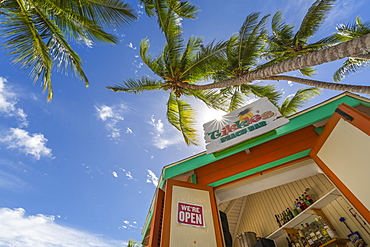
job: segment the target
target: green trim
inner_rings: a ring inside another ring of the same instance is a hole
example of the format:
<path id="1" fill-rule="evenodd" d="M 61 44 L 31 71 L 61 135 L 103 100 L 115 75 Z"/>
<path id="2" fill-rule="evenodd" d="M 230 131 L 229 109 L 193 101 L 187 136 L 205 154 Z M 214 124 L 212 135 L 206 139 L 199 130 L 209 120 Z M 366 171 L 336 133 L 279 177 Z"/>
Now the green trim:
<path id="1" fill-rule="evenodd" d="M 160 188 L 163 188 L 165 180 L 206 165 L 230 156 L 237 153 L 285 135 L 308 126 L 328 118 L 331 117 L 338 105 L 344 103 L 352 107 L 355 107 L 361 104 L 370 107 L 370 103 L 355 95 L 351 96 L 347 93 L 338 96 L 327 103 L 323 103 L 315 108 L 307 110 L 300 114 L 298 114 L 289 118 L 290 122 L 287 124 L 276 129 L 274 134 L 268 136 L 263 138 L 257 137 L 247 141 L 227 150 L 227 152 L 219 152 L 218 156 L 204 153 L 200 155 L 164 168 L 159 185 Z"/>
<path id="2" fill-rule="evenodd" d="M 291 161 L 307 156 L 308 156 L 311 149 L 308 149 L 303 151 L 283 158 L 251 169 L 232 176 L 230 176 L 224 179 L 219 180 L 215 182 L 206 185 L 214 187 L 229 183 L 234 181 L 251 175 L 257 173 L 264 171 L 264 170 L 272 168 Z"/>
<path id="3" fill-rule="evenodd" d="M 197 181 L 197 178 L 195 173 L 193 174 L 192 175 L 190 178 L 191 183 L 195 183 L 196 185 Z"/>
<path id="4" fill-rule="evenodd" d="M 315 128 L 314 131 L 320 135 L 323 131 L 325 129 L 322 127 L 317 127 L 319 128 Z"/>

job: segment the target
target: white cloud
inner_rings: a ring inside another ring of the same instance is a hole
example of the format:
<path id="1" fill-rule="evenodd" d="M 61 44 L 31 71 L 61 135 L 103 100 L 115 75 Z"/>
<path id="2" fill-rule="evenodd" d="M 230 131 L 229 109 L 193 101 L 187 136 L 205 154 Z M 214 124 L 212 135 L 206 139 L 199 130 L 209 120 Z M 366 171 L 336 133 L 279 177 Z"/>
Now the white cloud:
<path id="1" fill-rule="evenodd" d="M 159 179 L 158 178 L 153 171 L 152 171 L 148 169 L 147 172 L 148 172 L 147 177 L 146 183 L 147 181 L 147 183 L 151 183 L 156 187 L 157 187 Z"/>
<path id="2" fill-rule="evenodd" d="M 135 50 L 138 48 L 134 47 L 134 46 L 130 41 L 130 43 L 125 46 L 127 46 L 132 49 Z"/>
<path id="3" fill-rule="evenodd" d="M 100 235 L 90 233 L 57 224 L 54 216 L 48 216 L 41 214 L 33 215 L 29 216 L 25 215 L 25 210 L 21 208 L 16 209 L 0 208 L 0 238 L 1 246 L 43 247 L 68 247 L 72 246 L 87 247 L 106 247 L 125 246 L 128 244 L 123 241 L 105 239 Z"/>
<path id="4" fill-rule="evenodd" d="M 164 132 L 164 126 L 161 119 L 160 119 L 156 121 L 153 115 L 151 116 L 151 120 L 150 124 L 155 128 L 156 132 L 158 132 L 160 134 Z"/>
<path id="5" fill-rule="evenodd" d="M 42 157 L 52 157 L 52 150 L 46 147 L 46 142 L 48 141 L 43 134 L 35 134 L 35 133 L 31 135 L 25 130 L 17 128 L 10 128 L 10 130 L 4 138 L 0 138 L 0 142 L 6 143 L 7 148 L 14 149 L 18 149 L 23 153 L 32 155 L 35 159 L 39 160 Z"/>
<path id="6" fill-rule="evenodd" d="M 122 228 L 127 229 L 133 228 L 137 228 L 137 223 L 138 222 L 134 221 L 130 223 L 130 221 L 126 220 L 124 220 L 123 223 Z"/>
<path id="7" fill-rule="evenodd" d="M 107 136 L 109 137 L 113 140 L 119 140 L 119 139 L 121 135 L 121 129 L 117 127 L 117 126 L 119 122 L 124 120 L 123 114 L 127 108 L 122 104 L 119 105 L 109 106 L 103 104 L 103 105 L 98 106 L 97 104 L 95 107 L 98 116 L 104 123 L 105 121 L 105 125 L 106 129 L 111 133 Z"/>
<path id="8" fill-rule="evenodd" d="M 153 137 L 152 142 L 154 146 L 160 149 L 163 149 L 171 145 L 178 144 L 176 143 L 180 143 L 183 141 L 181 135 L 172 128 L 171 127 L 170 132 L 166 133 L 165 130 L 164 125 L 161 119 L 156 120 L 152 115 L 149 124 L 154 127 L 154 131 L 150 133 L 154 136 Z"/>
<path id="9" fill-rule="evenodd" d="M 113 171 L 112 174 L 113 176 L 117 178 L 118 176 L 118 174 L 117 173 Z"/>
<path id="10" fill-rule="evenodd" d="M 13 117 L 17 118 L 18 121 L 20 121 L 20 127 L 24 127 L 28 125 L 27 118 L 26 120 L 27 116 L 23 110 L 24 109 L 18 108 L 16 106 L 17 102 L 16 98 L 16 94 L 15 94 L 9 90 L 9 86 L 5 84 L 8 82 L 5 78 L 1 77 L 0 78 L 0 114 L 1 114 L 7 117 Z"/>
<path id="11" fill-rule="evenodd" d="M 126 171 L 125 176 L 129 179 L 133 179 L 133 177 L 131 173 L 132 172 Z"/>

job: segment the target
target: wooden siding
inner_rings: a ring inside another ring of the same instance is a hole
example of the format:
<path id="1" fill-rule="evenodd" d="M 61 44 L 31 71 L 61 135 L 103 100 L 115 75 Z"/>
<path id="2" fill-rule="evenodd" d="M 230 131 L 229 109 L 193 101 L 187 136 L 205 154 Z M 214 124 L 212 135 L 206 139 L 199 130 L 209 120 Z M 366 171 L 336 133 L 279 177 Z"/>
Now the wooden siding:
<path id="1" fill-rule="evenodd" d="M 236 237 L 239 233 L 251 231 L 256 233 L 258 237 L 266 237 L 278 228 L 274 215 L 280 213 L 288 207 L 292 208 L 293 201 L 307 188 L 311 189 L 310 193 L 314 195 L 317 199 L 335 187 L 330 182 L 323 174 L 313 176 L 290 183 L 237 199 L 239 202 L 234 204 L 233 210 L 230 210 L 227 214 L 229 222 L 230 231 L 233 237 L 233 247 L 240 247 L 239 242 Z M 347 223 L 353 231 L 359 231 L 367 243 L 370 244 L 370 237 L 360 226 L 348 210 L 351 206 L 344 197 L 340 197 L 326 206 L 323 210 L 331 222 L 335 227 L 340 237 L 345 238 L 350 233 L 343 223 L 339 222 L 340 217 L 345 217 Z M 277 247 L 285 247 L 287 244 L 285 235 L 276 240 Z M 233 202 L 225 202 L 218 207 L 225 210 Z M 366 226 L 370 232 L 369 226 Z M 349 247 L 353 247 L 350 243 Z"/>
<path id="2" fill-rule="evenodd" d="M 229 177 L 262 165 L 306 150 L 312 148 L 316 141 L 318 136 L 313 126 L 310 126 L 270 141 L 250 149 L 251 153 L 241 152 L 223 159 L 201 167 L 196 169 L 195 172 L 197 175 L 197 183 L 206 185 L 219 180 Z"/>

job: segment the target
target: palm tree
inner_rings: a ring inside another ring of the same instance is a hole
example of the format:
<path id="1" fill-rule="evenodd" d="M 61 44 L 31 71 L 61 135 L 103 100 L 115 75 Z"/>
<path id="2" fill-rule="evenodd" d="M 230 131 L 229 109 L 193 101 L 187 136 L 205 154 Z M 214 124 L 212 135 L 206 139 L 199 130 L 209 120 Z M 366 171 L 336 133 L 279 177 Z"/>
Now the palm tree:
<path id="1" fill-rule="evenodd" d="M 267 36 L 266 24 L 268 15 L 264 16 L 259 21 L 259 13 L 252 13 L 246 17 L 246 18 L 238 33 L 231 36 L 231 38 L 227 41 L 227 45 L 225 51 L 226 57 L 225 61 L 221 61 L 221 69 L 217 70 L 212 76 L 212 79 L 216 81 L 221 81 L 248 73 L 255 70 L 259 62 L 264 49 L 265 40 Z M 267 97 L 271 101 L 276 103 L 280 97 L 280 93 L 278 93 L 273 85 L 260 85 L 253 83 L 246 83 L 241 85 L 226 87 L 219 90 L 222 97 L 226 97 L 230 99 L 228 110 L 230 112 L 241 107 L 241 106 L 245 104 L 245 97 L 249 97 L 253 95 L 260 97 Z"/>
<path id="2" fill-rule="evenodd" d="M 320 94 L 320 89 L 313 87 L 309 88 L 303 88 L 298 90 L 294 95 L 290 96 L 287 97 L 278 108 L 281 114 L 286 117 L 295 113 L 309 100 L 314 97 Z"/>
<path id="3" fill-rule="evenodd" d="M 333 6 L 335 0 L 316 0 L 308 10 L 301 23 L 301 24 L 296 33 L 294 33 L 294 26 L 285 23 L 282 17 L 282 12 L 278 11 L 273 17 L 271 26 L 272 34 L 268 39 L 269 46 L 267 50 L 266 56 L 270 61 L 262 66 L 264 67 L 304 55 L 330 46 L 338 42 L 336 35 L 331 35 L 310 44 L 308 43 L 308 39 L 315 34 L 323 23 L 330 10 Z M 315 70 L 309 67 L 301 68 L 300 71 L 303 75 L 310 76 L 314 74 Z"/>
<path id="4" fill-rule="evenodd" d="M 129 239 L 127 246 L 128 247 L 141 247 L 142 245 L 138 243 L 139 242 L 132 240 L 134 239 Z"/>
<path id="5" fill-rule="evenodd" d="M 181 18 L 191 19 L 195 19 L 196 15 L 199 10 L 196 6 L 191 4 L 189 1 L 169 0 L 139 0 L 140 3 L 144 5 L 145 10 L 146 14 L 150 17 L 157 17 L 159 27 L 166 36 L 171 34 L 173 30 L 177 30 L 181 24 Z"/>
<path id="6" fill-rule="evenodd" d="M 263 47 L 263 39 L 266 35 L 265 26 L 267 15 L 258 22 L 258 12 L 247 17 L 238 35 L 232 36 L 230 40 L 223 43 L 211 44 L 204 46 L 201 38 L 191 37 L 186 44 L 179 32 L 174 32 L 170 35 L 166 35 L 167 42 L 162 53 L 156 57 L 147 53 L 150 47 L 147 39 L 142 40 L 140 47 L 140 54 L 143 61 L 160 79 L 155 79 L 144 76 L 141 79 L 137 78 L 125 80 L 122 85 L 116 85 L 107 88 L 117 92 L 141 93 L 147 91 L 160 90 L 171 91 L 167 105 L 167 117 L 170 123 L 183 134 L 184 139 L 187 144 L 198 144 L 194 127 L 194 112 L 192 108 L 181 96 L 192 97 L 199 99 L 212 108 L 229 112 L 244 105 L 245 96 L 255 95 L 261 97 L 269 97 L 276 106 L 281 96 L 272 85 L 265 86 L 250 84 L 224 88 L 219 91 L 201 91 L 184 88 L 178 85 L 188 84 L 192 85 L 209 77 L 223 79 L 237 76 L 249 72 L 256 64 Z M 286 101 L 282 108 L 286 114 L 291 114 L 304 101 L 314 95 L 313 89 L 298 91 L 297 96 L 290 101 Z"/>
<path id="7" fill-rule="evenodd" d="M 167 103 L 167 117 L 170 123 L 183 134 L 184 139 L 187 144 L 198 144 L 197 136 L 194 127 L 195 122 L 194 115 L 194 111 L 189 103 L 179 97 L 181 96 L 190 97 L 194 97 L 202 101 L 211 108 L 225 110 L 225 103 L 226 99 L 218 96 L 218 92 L 213 90 L 198 91 L 198 90 L 187 89 L 178 86 L 184 84 L 195 85 L 195 83 L 209 78 L 221 59 L 224 59 L 222 51 L 226 44 L 222 42 L 214 44 L 214 41 L 204 47 L 201 38 L 191 37 L 186 43 L 182 38 L 181 34 L 177 34 L 167 35 L 167 42 L 161 54 L 157 56 L 148 55 L 149 43 L 147 39 L 142 40 L 140 47 L 140 54 L 143 61 L 153 72 L 153 73 L 160 78 L 156 79 L 145 76 L 141 78 L 134 78 L 123 81 L 122 85 L 111 86 L 107 88 L 117 92 L 141 93 L 145 91 L 160 90 L 170 91 L 169 99 Z"/>
<path id="8" fill-rule="evenodd" d="M 120 0 L 86 0 L 74 1 L 68 0 L 64 1 L 38 0 L 0 0 L 0 24 L 1 34 L 4 39 L 3 44 L 13 58 L 13 62 L 26 70 L 30 69 L 30 75 L 34 81 L 42 80 L 43 90 L 47 92 L 47 99 L 51 100 L 53 95 L 51 75 L 53 70 L 59 70 L 66 73 L 71 72 L 86 83 L 87 87 L 89 82 L 82 68 L 82 61 L 78 55 L 69 44 L 68 39 L 90 42 L 97 41 L 112 43 L 117 43 L 118 41 L 116 37 L 104 31 L 103 27 L 120 27 L 124 24 L 131 23 L 136 17 L 132 9 Z"/>
<path id="9" fill-rule="evenodd" d="M 188 84 L 184 83 L 178 86 L 188 89 L 199 90 L 205 90 L 222 88 L 231 86 L 240 85 L 257 80 L 288 80 L 306 85 L 333 90 L 345 91 L 370 94 L 370 86 L 343 84 L 306 79 L 283 75 L 278 75 L 280 74 L 298 70 L 302 68 L 311 67 L 322 64 L 361 54 L 365 54 L 370 52 L 370 34 L 365 35 L 350 41 L 339 44 L 295 58 L 265 67 L 237 77 L 214 83 L 199 85 Z"/>
<path id="10" fill-rule="evenodd" d="M 363 68 L 370 66 L 370 52 L 363 54 L 357 54 L 347 59 L 339 69 L 335 72 L 333 77 L 334 81 L 338 82 L 345 78 L 347 75 L 358 72 Z M 370 22 L 363 23 L 361 18 L 357 16 L 355 23 L 346 25 L 342 24 L 337 26 L 336 28 L 338 32 L 338 37 L 343 41 L 348 41 L 362 36 L 370 33 Z"/>

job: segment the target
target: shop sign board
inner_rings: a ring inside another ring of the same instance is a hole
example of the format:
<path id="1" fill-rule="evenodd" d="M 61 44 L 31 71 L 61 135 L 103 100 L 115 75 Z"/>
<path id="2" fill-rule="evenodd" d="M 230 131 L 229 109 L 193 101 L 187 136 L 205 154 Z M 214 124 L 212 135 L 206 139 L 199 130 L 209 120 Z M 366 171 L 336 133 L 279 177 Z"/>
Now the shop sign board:
<path id="1" fill-rule="evenodd" d="M 266 98 L 262 98 L 248 105 L 224 115 L 221 120 L 215 120 L 205 123 L 203 126 L 205 132 L 204 136 L 206 143 L 206 153 L 209 154 L 217 152 L 225 149 L 273 130 L 290 122 L 288 119 L 283 117 L 276 107 Z"/>
<path id="2" fill-rule="evenodd" d="M 199 227 L 205 227 L 203 206 L 202 205 L 198 205 L 181 202 L 178 202 L 177 218 L 177 222 L 180 224 Z"/>

